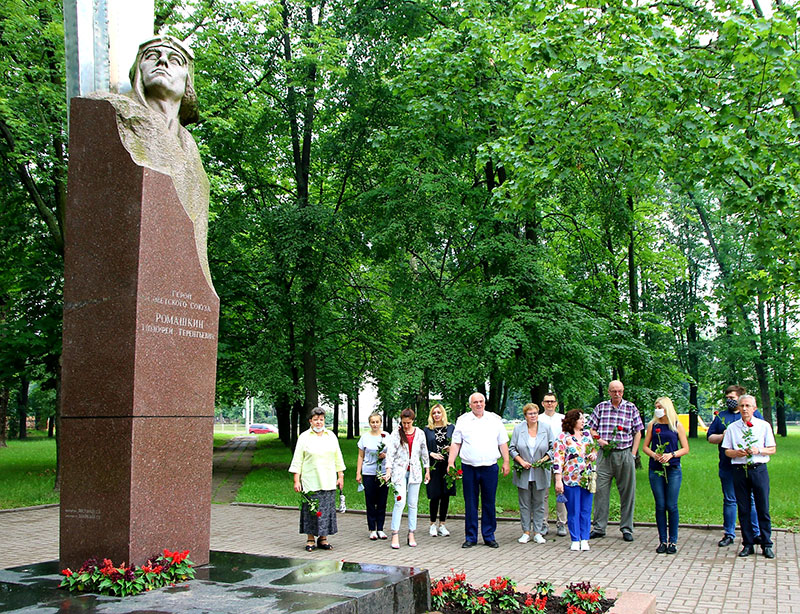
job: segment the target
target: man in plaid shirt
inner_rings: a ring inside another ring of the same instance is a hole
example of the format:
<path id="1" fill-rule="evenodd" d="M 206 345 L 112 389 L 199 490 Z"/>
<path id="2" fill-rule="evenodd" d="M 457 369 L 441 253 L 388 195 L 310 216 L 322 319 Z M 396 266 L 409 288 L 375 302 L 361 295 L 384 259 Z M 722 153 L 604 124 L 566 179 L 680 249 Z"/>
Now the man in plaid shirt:
<path id="1" fill-rule="evenodd" d="M 636 486 L 635 459 L 644 426 L 638 410 L 634 404 L 623 399 L 624 386 L 620 380 L 612 380 L 608 388 L 610 400 L 599 403 L 594 409 L 586 424 L 604 453 L 597 463 L 597 477 L 592 526 L 590 538 L 600 538 L 605 536 L 608 521 L 611 480 L 615 479 L 620 499 L 620 529 L 626 542 L 633 542 L 633 518 Z"/>

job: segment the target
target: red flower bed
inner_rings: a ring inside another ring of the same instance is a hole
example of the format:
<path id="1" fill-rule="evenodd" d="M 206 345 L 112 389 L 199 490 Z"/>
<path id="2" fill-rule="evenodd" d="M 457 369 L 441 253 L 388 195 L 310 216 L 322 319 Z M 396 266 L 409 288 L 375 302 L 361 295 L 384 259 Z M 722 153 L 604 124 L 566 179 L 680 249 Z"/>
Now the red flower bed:
<path id="1" fill-rule="evenodd" d="M 498 577 L 479 588 L 473 587 L 465 581 L 465 573 L 453 573 L 452 575 L 433 582 L 431 586 L 432 608 L 444 614 L 540 614 L 601 614 L 609 610 L 613 605 L 615 600 L 606 599 L 603 590 L 585 582 L 568 585 L 561 596 L 554 596 L 552 583 L 540 582 L 531 593 L 518 592 L 513 581 L 505 577 Z"/>

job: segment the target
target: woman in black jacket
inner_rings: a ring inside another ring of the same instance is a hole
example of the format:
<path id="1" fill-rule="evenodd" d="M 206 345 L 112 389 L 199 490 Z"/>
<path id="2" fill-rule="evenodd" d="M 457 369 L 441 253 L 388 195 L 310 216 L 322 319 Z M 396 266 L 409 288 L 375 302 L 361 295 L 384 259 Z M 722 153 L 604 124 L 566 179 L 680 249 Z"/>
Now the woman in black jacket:
<path id="1" fill-rule="evenodd" d="M 448 490 L 445 480 L 449 449 L 455 425 L 448 423 L 446 409 L 440 404 L 436 404 L 430 408 L 427 426 L 423 429 L 431 461 L 431 478 L 426 487 L 426 492 L 430 502 L 430 510 L 431 526 L 429 532 L 430 536 L 449 536 L 450 534 L 445 525 L 449 504 L 450 497 L 456 494 L 455 482 Z"/>

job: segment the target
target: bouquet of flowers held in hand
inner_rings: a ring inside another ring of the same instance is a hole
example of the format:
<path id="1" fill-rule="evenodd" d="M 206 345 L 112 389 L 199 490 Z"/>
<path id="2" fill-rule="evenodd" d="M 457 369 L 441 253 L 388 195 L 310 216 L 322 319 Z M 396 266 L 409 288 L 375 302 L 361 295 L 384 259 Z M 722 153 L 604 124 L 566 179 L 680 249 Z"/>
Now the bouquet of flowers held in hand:
<path id="1" fill-rule="evenodd" d="M 624 430 L 623 426 L 618 425 L 612 433 L 612 434 L 606 445 L 603 449 L 604 454 L 609 453 L 614 450 L 618 448 L 620 442 L 614 438 L 617 434 L 621 434 Z"/>
<path id="2" fill-rule="evenodd" d="M 380 485 L 384 486 L 389 488 L 389 491 L 394 497 L 396 493 L 396 490 L 390 478 L 387 477 L 385 473 L 378 473 L 377 477 Z"/>
<path id="3" fill-rule="evenodd" d="M 299 508 L 302 510 L 304 504 L 308 506 L 310 513 L 314 514 L 315 512 L 317 517 L 321 517 L 322 513 L 319 510 L 319 503 L 318 499 L 312 498 L 308 494 L 304 492 L 300 492 Z"/>
<path id="4" fill-rule="evenodd" d="M 450 467 L 445 475 L 445 482 L 448 489 L 451 489 L 456 483 L 458 481 L 462 479 L 463 472 L 461 469 L 457 469 L 453 466 L 454 467 Z"/>
<path id="5" fill-rule="evenodd" d="M 445 447 L 440 448 L 439 452 L 444 458 L 444 462 L 447 462 L 448 460 L 450 449 L 450 440 L 447 440 Z M 430 466 L 430 470 L 433 471 L 439 461 L 438 459 L 434 459 Z"/>
<path id="6" fill-rule="evenodd" d="M 380 455 L 385 452 L 386 444 L 384 440 L 386 436 L 386 433 L 381 433 L 382 440 L 380 442 L 377 447 L 376 454 L 376 461 L 378 469 L 378 474 L 382 473 L 384 468 L 383 463 L 383 459 L 380 458 Z"/>
<path id="7" fill-rule="evenodd" d="M 661 476 L 665 479 L 665 483 L 668 483 L 667 469 L 669 465 L 668 461 L 667 463 L 661 463 L 663 469 L 653 472 L 657 475 Z M 654 450 L 653 450 L 657 457 L 665 453 L 668 442 L 663 442 L 658 444 Z M 661 427 L 654 427 L 654 431 L 656 435 L 659 435 L 661 431 Z M 659 439 L 660 442 L 660 436 Z"/>
<path id="8" fill-rule="evenodd" d="M 745 425 L 749 428 L 743 430 L 743 437 L 745 444 L 738 444 L 738 448 L 749 450 L 755 448 L 757 443 L 753 434 L 752 429 L 753 423 L 748 421 Z M 752 458 L 752 454 L 747 454 L 747 460 L 744 466 L 745 476 L 748 477 L 748 471 L 753 465 Z"/>

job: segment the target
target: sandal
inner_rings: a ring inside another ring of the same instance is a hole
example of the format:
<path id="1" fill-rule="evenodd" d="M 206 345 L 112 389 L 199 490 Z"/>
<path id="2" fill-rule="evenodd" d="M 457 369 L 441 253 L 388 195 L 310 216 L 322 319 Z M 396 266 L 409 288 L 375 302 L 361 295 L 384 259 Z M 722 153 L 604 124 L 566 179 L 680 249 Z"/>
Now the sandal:
<path id="1" fill-rule="evenodd" d="M 313 538 L 307 540 L 305 547 L 306 552 L 311 552 L 315 550 L 316 546 L 315 542 Z"/>
<path id="2" fill-rule="evenodd" d="M 407 539 L 407 545 L 410 547 L 416 547 L 417 545 L 416 541 L 415 540 L 414 533 L 413 531 L 409 531 Z"/>
<path id="3" fill-rule="evenodd" d="M 322 537 L 320 537 L 317 541 L 317 546 L 319 549 L 326 550 L 332 550 L 333 546 L 327 542 L 326 538 Z"/>

